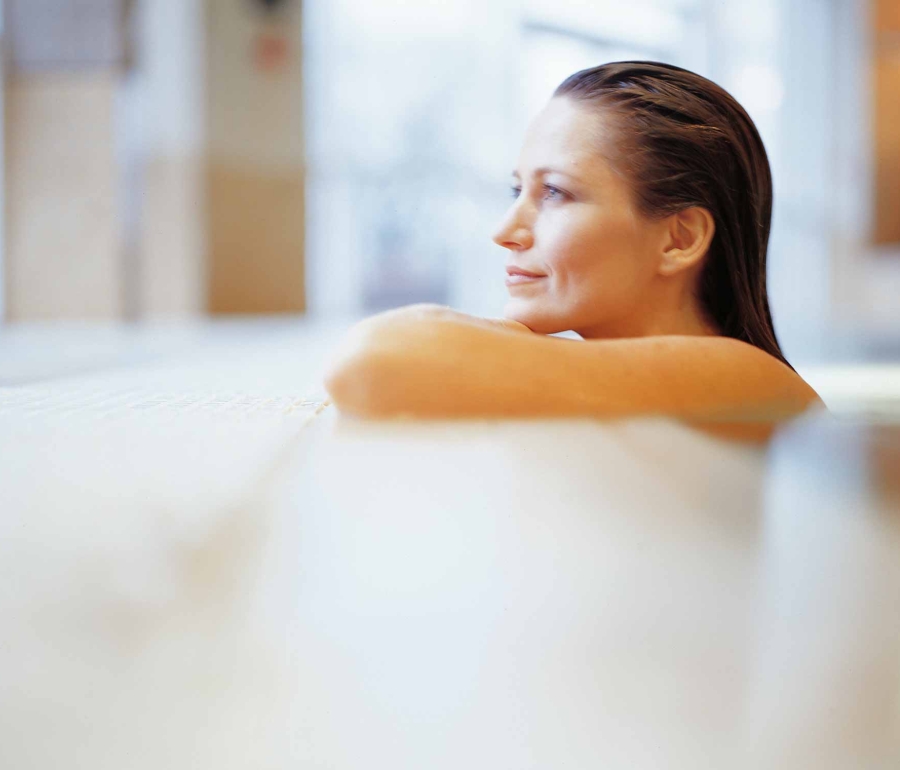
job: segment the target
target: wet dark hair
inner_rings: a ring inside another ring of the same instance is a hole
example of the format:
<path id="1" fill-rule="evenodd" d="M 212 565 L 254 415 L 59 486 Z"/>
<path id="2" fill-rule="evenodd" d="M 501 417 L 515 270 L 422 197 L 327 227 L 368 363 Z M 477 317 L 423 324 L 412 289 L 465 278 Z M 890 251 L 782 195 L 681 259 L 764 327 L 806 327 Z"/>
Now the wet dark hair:
<path id="1" fill-rule="evenodd" d="M 614 161 L 629 182 L 639 210 L 648 217 L 660 218 L 697 205 L 710 211 L 715 223 L 715 232 L 699 281 L 699 297 L 702 307 L 723 335 L 750 343 L 789 365 L 781 350 L 773 326 L 767 295 L 766 260 L 772 212 L 772 179 L 766 151 L 754 123 L 737 101 L 724 89 L 702 76 L 672 65 L 646 61 L 625 61 L 606 64 L 574 73 L 557 88 L 553 96 L 592 103 L 608 111 L 622 161 Z"/>

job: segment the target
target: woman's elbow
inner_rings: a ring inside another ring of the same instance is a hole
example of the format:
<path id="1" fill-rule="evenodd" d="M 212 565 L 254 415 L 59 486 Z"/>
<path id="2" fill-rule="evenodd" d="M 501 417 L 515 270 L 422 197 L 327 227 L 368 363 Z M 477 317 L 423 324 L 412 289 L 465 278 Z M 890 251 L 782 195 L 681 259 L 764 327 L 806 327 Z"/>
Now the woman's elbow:
<path id="1" fill-rule="evenodd" d="M 344 343 L 325 371 L 323 384 L 332 402 L 341 412 L 361 417 L 383 417 L 391 413 L 392 356 L 379 341 L 377 330 L 362 325 L 351 331 Z"/>
<path id="2" fill-rule="evenodd" d="M 324 376 L 324 385 L 333 402 L 342 412 L 362 417 L 377 418 L 429 413 L 434 410 L 435 394 L 435 369 L 442 369 L 439 355 L 437 365 L 433 353 L 447 337 L 442 315 L 451 311 L 437 306 L 411 306 L 369 318 L 356 325 L 348 334 Z"/>
<path id="3" fill-rule="evenodd" d="M 371 351 L 362 350 L 340 355 L 332 362 L 324 374 L 323 384 L 332 402 L 341 412 L 363 417 L 377 416 L 379 402 L 377 392 L 380 379 L 376 357 Z"/>

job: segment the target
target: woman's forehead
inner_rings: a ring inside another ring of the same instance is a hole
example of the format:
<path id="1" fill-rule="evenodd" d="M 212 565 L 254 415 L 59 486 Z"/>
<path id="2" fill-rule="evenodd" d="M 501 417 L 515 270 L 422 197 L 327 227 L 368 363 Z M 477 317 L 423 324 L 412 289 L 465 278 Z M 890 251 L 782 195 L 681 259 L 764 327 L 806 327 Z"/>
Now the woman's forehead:
<path id="1" fill-rule="evenodd" d="M 519 158 L 518 174 L 522 175 L 554 170 L 579 176 L 608 172 L 608 164 L 602 151 L 604 146 L 609 144 L 609 127 L 596 108 L 580 104 L 569 99 L 557 97 L 551 100 L 529 125 Z"/>

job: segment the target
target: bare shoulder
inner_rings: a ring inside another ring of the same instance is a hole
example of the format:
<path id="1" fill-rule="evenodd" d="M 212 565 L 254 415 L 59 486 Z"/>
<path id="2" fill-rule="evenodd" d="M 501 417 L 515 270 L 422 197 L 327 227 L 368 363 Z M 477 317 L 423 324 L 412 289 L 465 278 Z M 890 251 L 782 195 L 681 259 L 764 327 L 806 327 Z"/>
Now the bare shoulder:
<path id="1" fill-rule="evenodd" d="M 823 405 L 817 393 L 795 370 L 774 356 L 751 344 L 728 337 L 716 336 L 660 336 L 603 343 L 620 345 L 626 358 L 631 358 L 677 386 L 691 392 L 697 387 L 726 396 L 733 393 L 744 404 L 753 404 L 757 398 L 766 403 L 779 402 L 792 412 L 805 411 L 806 408 Z"/>
<path id="2" fill-rule="evenodd" d="M 692 343 L 697 346 L 698 356 L 714 356 L 741 374 L 763 373 L 774 381 L 782 382 L 787 386 L 798 388 L 817 398 L 815 392 L 795 370 L 782 361 L 758 347 L 749 343 L 728 337 L 718 336 L 714 337 L 678 337 L 672 339 L 680 341 L 687 347 Z"/>

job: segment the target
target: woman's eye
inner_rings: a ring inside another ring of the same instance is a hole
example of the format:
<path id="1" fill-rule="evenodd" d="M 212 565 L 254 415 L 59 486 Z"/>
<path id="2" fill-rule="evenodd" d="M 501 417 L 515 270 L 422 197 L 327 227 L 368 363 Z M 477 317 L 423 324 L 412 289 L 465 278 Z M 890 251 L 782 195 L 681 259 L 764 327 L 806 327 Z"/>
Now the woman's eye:
<path id="1" fill-rule="evenodd" d="M 542 186 L 544 199 L 555 200 L 560 200 L 566 198 L 566 193 L 558 188 L 546 184 Z M 512 186 L 510 189 L 511 197 L 515 199 L 521 195 L 522 189 L 520 186 Z"/>
<path id="2" fill-rule="evenodd" d="M 554 199 L 561 199 L 565 197 L 565 193 L 561 190 L 551 185 L 544 185 L 545 198 Z"/>

